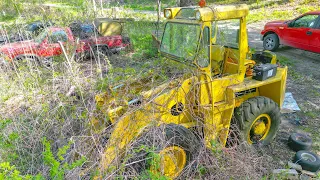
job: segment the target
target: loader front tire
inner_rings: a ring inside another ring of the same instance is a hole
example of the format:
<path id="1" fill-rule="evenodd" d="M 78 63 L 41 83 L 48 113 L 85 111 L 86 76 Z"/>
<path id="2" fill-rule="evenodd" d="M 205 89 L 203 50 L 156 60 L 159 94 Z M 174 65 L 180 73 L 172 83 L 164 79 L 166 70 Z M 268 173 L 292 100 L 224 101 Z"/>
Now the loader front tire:
<path id="1" fill-rule="evenodd" d="M 255 144 L 260 143 L 258 144 L 266 145 L 273 141 L 279 128 L 281 122 L 280 111 L 279 106 L 272 100 L 266 97 L 259 96 L 257 97 L 251 98 L 242 103 L 237 109 L 236 107 L 234 114 L 236 119 L 236 123 L 238 124 L 240 131 L 240 136 L 242 140 L 246 141 L 250 144 Z"/>
<path id="2" fill-rule="evenodd" d="M 175 178 L 181 174 L 181 173 L 191 162 L 200 149 L 200 142 L 194 134 L 188 129 L 183 126 L 175 124 L 166 124 L 159 127 L 152 128 L 147 132 L 142 134 L 133 144 L 131 149 L 128 153 L 133 157 L 128 160 L 126 164 L 130 164 L 131 168 L 138 174 L 142 174 L 146 172 L 150 172 L 159 175 L 164 175 L 170 178 Z"/>

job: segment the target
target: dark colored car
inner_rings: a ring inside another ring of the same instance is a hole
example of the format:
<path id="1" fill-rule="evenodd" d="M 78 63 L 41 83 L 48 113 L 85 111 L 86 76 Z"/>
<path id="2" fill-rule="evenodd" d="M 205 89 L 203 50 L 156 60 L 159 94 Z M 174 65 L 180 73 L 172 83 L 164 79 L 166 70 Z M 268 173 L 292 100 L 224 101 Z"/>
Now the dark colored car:
<path id="1" fill-rule="evenodd" d="M 309 51 L 313 52 L 320 53 L 320 11 L 312 11 L 314 12 L 309 12 L 302 15 L 292 20 L 283 21 L 278 21 L 268 22 L 265 26 L 261 33 L 261 40 L 263 40 L 263 47 L 267 50 L 274 51 L 278 48 L 280 44 L 289 46 Z"/>

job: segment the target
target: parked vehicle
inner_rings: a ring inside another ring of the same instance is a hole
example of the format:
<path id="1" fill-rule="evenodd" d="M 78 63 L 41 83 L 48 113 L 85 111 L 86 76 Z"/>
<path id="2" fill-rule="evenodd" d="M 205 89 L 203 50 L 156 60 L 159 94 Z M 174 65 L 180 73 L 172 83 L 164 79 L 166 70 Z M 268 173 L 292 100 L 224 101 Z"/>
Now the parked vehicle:
<path id="1" fill-rule="evenodd" d="M 247 5 L 237 5 L 223 6 L 164 8 L 164 15 L 167 20 L 164 27 L 162 39 L 159 43 L 160 54 L 167 60 L 178 62 L 171 65 L 179 67 L 179 63 L 192 67 L 193 72 L 171 79 L 165 83 L 161 81 L 157 82 L 149 77 L 135 81 L 127 82 L 108 87 L 104 93 L 95 96 L 97 108 L 91 120 L 94 130 L 100 132 L 109 127 L 107 133 L 111 132 L 103 154 L 101 158 L 100 174 L 107 172 L 111 174 L 116 173 L 118 167 L 122 167 L 126 170 L 136 173 L 152 172 L 160 176 L 165 175 L 169 179 L 177 178 L 180 174 L 190 170 L 202 146 L 214 150 L 227 144 L 230 127 L 238 126 L 240 138 L 250 144 L 256 144 L 265 145 L 271 142 L 275 137 L 281 121 L 280 111 L 284 98 L 287 73 L 287 67 L 277 67 L 275 54 L 269 51 L 265 51 L 248 56 L 249 51 L 247 37 L 246 19 L 249 9 Z M 102 179 L 107 177 L 97 177 L 93 179 Z M 148 81 L 153 85 L 148 87 Z"/>
<path id="2" fill-rule="evenodd" d="M 264 49 L 274 51 L 278 48 L 281 44 L 313 52 L 320 53 L 320 11 L 312 11 L 314 12 L 309 12 L 302 15 L 292 20 L 283 21 L 285 20 L 268 22 L 265 26 L 261 33 L 261 40 L 263 41 L 263 45 Z"/>
<path id="3" fill-rule="evenodd" d="M 50 64 L 52 57 L 62 55 L 62 49 L 59 43 L 59 40 L 62 44 L 71 43 L 75 43 L 76 38 L 73 33 L 71 29 L 68 27 L 63 28 L 59 27 L 51 27 L 46 29 L 37 36 L 34 40 L 30 40 L 6 44 L 0 47 L 0 53 L 2 53 L 4 57 L 2 59 L 9 61 L 18 61 L 25 58 L 29 59 L 33 59 L 36 63 L 42 63 L 46 65 Z M 115 51 L 123 49 L 130 44 L 129 38 L 120 35 L 108 36 L 101 36 L 85 36 L 85 38 L 80 37 L 79 45 L 76 50 L 76 53 L 88 52 L 92 50 L 92 49 L 106 52 L 107 51 Z"/>

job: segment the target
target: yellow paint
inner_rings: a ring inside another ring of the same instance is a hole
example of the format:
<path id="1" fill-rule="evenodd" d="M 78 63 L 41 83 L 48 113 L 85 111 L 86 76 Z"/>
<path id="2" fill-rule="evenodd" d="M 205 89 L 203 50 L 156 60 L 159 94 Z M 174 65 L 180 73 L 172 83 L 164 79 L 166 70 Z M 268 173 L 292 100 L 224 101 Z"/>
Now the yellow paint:
<path id="1" fill-rule="evenodd" d="M 232 5 L 218 6 L 214 5 L 209 7 L 199 8 L 199 9 L 201 16 L 201 20 L 204 21 L 213 21 L 220 20 L 233 19 L 242 18 L 248 15 L 249 10 L 247 5 L 243 4 L 238 4 L 240 5 Z"/>
<path id="2" fill-rule="evenodd" d="M 119 22 L 109 21 L 104 21 L 100 22 L 100 23 L 98 27 L 98 31 L 101 35 L 106 36 L 117 35 L 121 35 L 122 31 L 122 26 Z"/>
<path id="3" fill-rule="evenodd" d="M 159 152 L 160 158 L 160 169 L 152 169 L 152 171 L 159 172 L 160 172 L 164 175 L 170 178 L 174 178 L 178 176 L 186 165 L 187 159 L 185 150 L 178 146 L 169 146 L 171 147 L 166 147 L 166 148 Z"/>
<path id="4" fill-rule="evenodd" d="M 213 32 L 211 28 L 215 28 L 216 21 L 228 19 L 239 19 L 240 24 L 238 40 L 238 49 L 233 49 L 229 47 L 218 45 L 214 45 L 216 42 L 216 34 L 211 34 L 209 53 L 210 65 L 201 68 L 197 63 L 197 55 L 194 61 L 194 63 L 197 68 L 191 77 L 186 76 L 164 84 L 147 90 L 136 87 L 135 83 L 123 88 L 138 89 L 133 92 L 140 95 L 141 104 L 135 108 L 130 108 L 129 103 L 132 99 L 125 99 L 118 103 L 117 98 L 121 97 L 120 91 L 115 90 L 123 87 L 109 88 L 107 92 L 96 97 L 97 105 L 103 113 L 109 115 L 110 120 L 114 127 L 106 147 L 102 160 L 102 169 L 107 169 L 111 165 L 120 163 L 127 147 L 130 142 L 134 141 L 141 133 L 149 127 L 172 123 L 178 124 L 188 128 L 197 126 L 204 129 L 204 134 L 205 146 L 210 147 L 211 140 L 216 140 L 225 146 L 234 109 L 250 98 L 258 96 L 263 96 L 268 97 L 275 101 L 281 107 L 284 97 L 287 73 L 287 67 L 282 68 L 278 68 L 276 76 L 263 81 L 257 81 L 245 76 L 247 69 L 252 67 L 253 61 L 247 58 L 249 50 L 248 47 L 246 20 L 249 8 L 245 5 L 236 5 L 234 6 L 220 6 L 196 8 L 201 14 L 201 20 L 187 19 L 173 19 L 181 8 L 165 8 L 172 11 L 172 19 L 167 20 L 172 23 L 186 23 L 199 25 L 203 29 L 208 27 L 211 33 Z M 172 177 L 175 177 L 182 171 L 174 169 L 171 173 L 171 168 L 164 169 L 164 173 Z M 258 134 L 269 128 L 267 123 L 258 126 L 256 130 Z M 238 96 L 236 94 L 250 89 L 254 89 L 254 91 Z M 168 167 L 173 166 L 167 158 L 164 158 L 164 162 L 168 162 Z M 175 109 L 180 103 L 184 106 L 180 110 Z M 222 69 L 216 67 L 218 65 L 223 65 Z M 271 63 L 276 63 L 274 58 Z M 204 37 L 202 32 L 200 38 Z M 162 153 L 166 154 L 166 150 Z"/>
<path id="5" fill-rule="evenodd" d="M 181 9 L 181 7 L 176 7 L 174 8 L 165 8 L 163 12 L 165 15 L 165 11 L 169 10 L 170 12 L 171 10 L 171 17 L 167 18 L 170 19 L 174 19 L 177 14 Z"/>
<path id="6" fill-rule="evenodd" d="M 262 136 L 258 141 L 265 139 L 268 134 L 270 130 L 271 124 L 272 122 L 270 116 L 267 114 L 261 114 L 255 119 L 251 125 L 250 130 L 247 135 L 247 140 L 249 144 L 252 144 L 253 142 L 250 135 L 251 130 L 253 130 L 254 135 Z"/>

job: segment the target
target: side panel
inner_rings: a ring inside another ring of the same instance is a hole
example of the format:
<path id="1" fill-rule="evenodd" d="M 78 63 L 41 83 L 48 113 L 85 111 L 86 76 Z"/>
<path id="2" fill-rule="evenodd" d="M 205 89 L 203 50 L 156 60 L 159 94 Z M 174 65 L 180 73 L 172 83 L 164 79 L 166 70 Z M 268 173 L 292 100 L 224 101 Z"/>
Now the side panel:
<path id="1" fill-rule="evenodd" d="M 269 98 L 276 102 L 281 108 L 284 98 L 285 87 L 286 86 L 282 84 L 286 82 L 280 81 L 279 81 L 277 82 L 276 82 L 259 87 L 258 90 L 260 96 L 268 97 Z"/>
<path id="2" fill-rule="evenodd" d="M 245 95 L 237 97 L 236 100 L 236 106 L 240 106 L 242 102 L 252 97 L 257 96 L 264 96 L 269 98 L 276 102 L 279 106 L 281 109 L 284 99 L 285 92 L 286 86 L 287 70 L 287 66 L 283 68 L 278 68 L 276 76 L 272 78 L 268 79 L 264 81 L 259 81 L 251 79 L 247 79 L 241 84 L 231 87 L 230 87 L 234 92 L 235 93 L 240 92 L 244 92 L 247 90 L 254 90 Z"/>
<path id="3" fill-rule="evenodd" d="M 309 31 L 313 34 L 309 35 L 311 36 L 309 39 L 309 50 L 313 52 L 320 53 L 320 21 L 319 23 L 319 27 L 315 28 L 317 29 L 312 29 Z"/>

